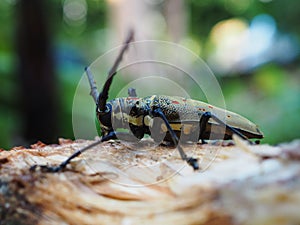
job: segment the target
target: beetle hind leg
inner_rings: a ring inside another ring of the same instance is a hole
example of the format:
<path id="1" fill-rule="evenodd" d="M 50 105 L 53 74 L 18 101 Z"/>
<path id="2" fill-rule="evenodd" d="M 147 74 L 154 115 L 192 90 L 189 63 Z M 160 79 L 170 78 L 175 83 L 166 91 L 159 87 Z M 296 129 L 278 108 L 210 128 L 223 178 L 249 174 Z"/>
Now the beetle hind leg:
<path id="1" fill-rule="evenodd" d="M 253 142 L 249 140 L 246 136 L 236 129 L 231 126 L 228 125 L 216 116 L 214 115 L 210 112 L 205 112 L 205 113 L 201 115 L 200 124 L 200 130 L 199 139 L 201 139 L 202 144 L 206 143 L 204 140 L 204 135 L 206 128 L 207 125 L 210 118 L 211 118 L 223 126 L 227 129 L 229 130 L 234 134 L 235 134 L 244 140 L 248 141 L 250 143 L 248 144 L 253 144 Z"/>
<path id="2" fill-rule="evenodd" d="M 199 139 L 201 139 L 201 143 L 203 144 L 207 144 L 207 143 L 204 139 L 204 135 L 206 128 L 207 123 L 208 125 L 208 121 L 211 117 L 211 114 L 207 112 L 202 115 L 199 123 L 200 127 Z"/>

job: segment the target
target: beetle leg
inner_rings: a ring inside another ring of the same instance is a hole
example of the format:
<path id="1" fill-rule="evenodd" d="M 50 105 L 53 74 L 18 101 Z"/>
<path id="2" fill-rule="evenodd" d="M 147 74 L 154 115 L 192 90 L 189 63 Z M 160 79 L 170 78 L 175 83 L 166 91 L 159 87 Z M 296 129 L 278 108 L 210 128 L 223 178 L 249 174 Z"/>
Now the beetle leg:
<path id="1" fill-rule="evenodd" d="M 199 124 L 200 122 L 200 128 L 199 139 L 201 139 L 201 143 L 204 144 L 208 143 L 204 140 L 203 135 L 206 129 L 206 124 L 207 126 L 208 121 L 211 117 L 211 116 L 210 112 L 209 115 L 207 112 L 202 115 Z"/>
<path id="2" fill-rule="evenodd" d="M 135 141 L 140 140 L 133 135 L 134 134 L 123 132 L 118 132 L 112 131 L 107 135 L 103 137 L 99 140 L 83 148 L 78 150 L 75 152 L 58 166 L 36 165 L 32 166 L 30 169 L 31 171 L 35 171 L 37 167 L 40 167 L 43 172 L 51 172 L 53 173 L 61 171 L 69 164 L 71 160 L 77 157 L 83 153 L 84 152 L 90 149 L 103 142 L 114 139 L 118 139 L 128 141 Z"/>
<path id="3" fill-rule="evenodd" d="M 253 142 L 248 139 L 248 138 L 235 128 L 232 128 L 234 127 L 228 125 L 210 112 L 204 112 L 206 113 L 202 114 L 200 121 L 200 133 L 199 138 L 200 138 L 202 143 L 206 143 L 205 142 L 202 137 L 205 131 L 207 123 L 208 125 L 208 120 L 211 118 L 217 122 L 225 127 L 225 128 L 230 130 L 230 131 L 238 136 L 243 139 L 249 142 L 249 144 L 253 144 Z"/>
<path id="4" fill-rule="evenodd" d="M 37 167 L 40 167 L 43 172 L 51 172 L 53 173 L 58 172 L 62 170 L 69 164 L 71 160 L 77 157 L 87 150 L 88 150 L 105 141 L 107 141 L 113 139 L 117 139 L 116 134 L 113 130 L 112 132 L 111 132 L 107 135 L 101 138 L 101 140 L 96 141 L 93 143 L 83 148 L 78 150 L 75 152 L 59 165 L 57 166 L 38 165 L 35 165 L 30 168 L 31 171 L 35 171 Z"/>
<path id="5" fill-rule="evenodd" d="M 128 96 L 131 97 L 137 97 L 136 90 L 135 88 L 128 88 Z"/>
<path id="6" fill-rule="evenodd" d="M 197 159 L 192 157 L 188 157 L 184 151 L 179 143 L 178 137 L 177 136 L 172 128 L 165 115 L 160 108 L 156 108 L 152 112 L 151 111 L 152 115 L 160 117 L 164 122 L 170 134 L 175 145 L 176 145 L 182 159 L 182 160 L 186 161 L 189 165 L 193 167 L 194 170 L 198 170 L 199 168 L 198 160 Z"/>

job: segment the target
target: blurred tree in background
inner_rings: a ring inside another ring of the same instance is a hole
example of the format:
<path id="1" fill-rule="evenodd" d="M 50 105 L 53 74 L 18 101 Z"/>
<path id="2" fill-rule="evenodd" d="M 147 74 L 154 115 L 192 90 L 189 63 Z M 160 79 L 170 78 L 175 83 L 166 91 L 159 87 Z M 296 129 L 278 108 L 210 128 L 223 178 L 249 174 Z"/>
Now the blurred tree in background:
<path id="1" fill-rule="evenodd" d="M 40 140 L 49 143 L 56 141 L 58 132 L 57 129 L 58 125 L 57 112 L 59 111 L 58 106 L 56 86 L 56 81 L 54 71 L 53 55 L 51 45 L 51 34 L 49 30 L 48 19 L 49 10 L 46 13 L 44 9 L 49 9 L 47 5 L 45 0 L 21 0 L 18 5 L 16 11 L 17 15 L 16 42 L 16 50 L 18 57 L 17 72 L 18 90 L 16 96 L 17 109 L 19 109 L 20 115 L 23 125 L 21 140 L 20 141 L 27 144 Z"/>
<path id="2" fill-rule="evenodd" d="M 292 0 L 281 1 L 269 0 L 186 0 L 130 0 L 54 0 L 50 2 L 42 0 L 2 0 L 0 4 L 0 21 L 1 25 L 0 36 L 0 125 L 1 129 L 0 144 L 1 148 L 9 148 L 18 144 L 29 144 L 37 140 L 41 140 L 47 143 L 53 143 L 57 137 L 74 138 L 72 128 L 72 102 L 76 87 L 83 73 L 83 68 L 110 49 L 120 44 L 130 26 L 136 28 L 136 40 L 156 39 L 175 42 L 186 47 L 205 60 L 218 78 L 225 97 L 227 108 L 247 117 L 259 124 L 266 136 L 264 142 L 277 143 L 298 138 L 300 130 L 300 87 L 299 42 L 300 32 L 298 28 L 300 2 Z M 83 105 L 82 116 L 85 117 L 86 113 Z M 83 93 L 89 99 L 88 93 Z"/>

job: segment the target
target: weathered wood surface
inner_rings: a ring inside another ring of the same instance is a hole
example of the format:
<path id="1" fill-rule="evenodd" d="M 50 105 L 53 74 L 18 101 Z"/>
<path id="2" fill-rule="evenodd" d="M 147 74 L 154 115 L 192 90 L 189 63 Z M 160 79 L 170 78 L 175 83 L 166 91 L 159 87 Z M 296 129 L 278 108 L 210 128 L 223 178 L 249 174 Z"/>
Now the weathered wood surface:
<path id="1" fill-rule="evenodd" d="M 170 147 L 156 146 L 149 140 L 144 140 L 139 144 L 112 141 L 100 144 L 73 161 L 65 171 L 55 174 L 38 171 L 30 172 L 29 167 L 35 164 L 58 164 L 76 150 L 93 142 L 91 141 L 79 140 L 75 142 L 61 139 L 59 145 L 45 145 L 38 143 L 27 149 L 21 147 L 6 151 L 0 151 L 0 224 L 149 224 L 295 224 L 300 224 L 300 141 L 274 147 L 264 145 L 250 146 L 237 139 L 235 146 L 218 146 L 218 144 L 190 145 L 184 147 L 188 155 L 193 155 L 199 157 L 201 171 L 195 172 L 180 159 L 177 151 Z"/>

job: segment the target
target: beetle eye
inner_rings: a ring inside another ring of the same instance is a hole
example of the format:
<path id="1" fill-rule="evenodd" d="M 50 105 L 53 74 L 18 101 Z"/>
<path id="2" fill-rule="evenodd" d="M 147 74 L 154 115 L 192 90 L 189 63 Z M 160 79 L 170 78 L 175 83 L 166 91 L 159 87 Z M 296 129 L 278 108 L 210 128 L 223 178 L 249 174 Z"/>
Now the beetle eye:
<path id="1" fill-rule="evenodd" d="M 112 108 L 111 104 L 106 104 L 106 107 L 104 112 L 101 112 L 97 107 L 98 114 L 98 118 L 102 125 L 103 124 L 105 126 L 110 127 L 112 126 L 111 121 L 111 114 Z"/>
<path id="2" fill-rule="evenodd" d="M 106 104 L 105 111 L 105 113 L 109 113 L 111 110 L 111 108 L 107 105 L 109 104 Z"/>
<path id="3" fill-rule="evenodd" d="M 100 113 L 106 114 L 110 112 L 111 111 L 111 107 L 110 106 L 112 105 L 106 104 L 105 109 L 105 111 L 104 112 L 100 110 L 98 106 L 97 107 L 97 112 Z"/>

